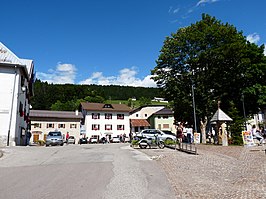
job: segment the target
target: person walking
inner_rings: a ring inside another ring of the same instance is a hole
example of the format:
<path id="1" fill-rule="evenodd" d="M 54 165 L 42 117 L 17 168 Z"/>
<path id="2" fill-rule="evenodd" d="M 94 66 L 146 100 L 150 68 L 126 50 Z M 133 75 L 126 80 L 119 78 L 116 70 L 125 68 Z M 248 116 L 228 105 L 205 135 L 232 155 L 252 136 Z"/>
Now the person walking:
<path id="1" fill-rule="evenodd" d="M 66 143 L 68 143 L 69 136 L 69 132 L 67 132 L 66 137 Z"/>

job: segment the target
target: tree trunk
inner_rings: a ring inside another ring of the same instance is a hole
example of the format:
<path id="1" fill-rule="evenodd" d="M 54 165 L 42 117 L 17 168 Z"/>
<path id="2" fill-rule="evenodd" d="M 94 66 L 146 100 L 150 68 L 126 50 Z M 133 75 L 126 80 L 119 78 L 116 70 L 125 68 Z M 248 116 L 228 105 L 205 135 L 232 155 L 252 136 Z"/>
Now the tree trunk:
<path id="1" fill-rule="evenodd" d="M 207 118 L 206 116 L 203 120 L 201 119 L 200 123 L 200 127 L 202 138 L 202 143 L 206 144 L 206 128 L 207 122 Z"/>

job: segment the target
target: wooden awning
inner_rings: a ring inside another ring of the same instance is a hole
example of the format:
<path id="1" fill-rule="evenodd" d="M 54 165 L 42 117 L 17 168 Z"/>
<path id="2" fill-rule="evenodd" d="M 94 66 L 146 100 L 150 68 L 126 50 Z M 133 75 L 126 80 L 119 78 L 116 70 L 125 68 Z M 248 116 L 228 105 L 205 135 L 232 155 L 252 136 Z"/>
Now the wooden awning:
<path id="1" fill-rule="evenodd" d="M 149 127 L 150 126 L 149 122 L 145 119 L 131 119 L 130 122 L 132 127 Z"/>

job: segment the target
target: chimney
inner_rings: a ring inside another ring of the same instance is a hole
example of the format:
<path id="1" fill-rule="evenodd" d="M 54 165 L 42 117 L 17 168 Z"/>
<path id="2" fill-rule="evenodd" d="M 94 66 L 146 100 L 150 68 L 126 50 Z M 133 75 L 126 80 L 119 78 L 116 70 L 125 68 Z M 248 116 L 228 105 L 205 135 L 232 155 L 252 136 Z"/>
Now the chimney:
<path id="1" fill-rule="evenodd" d="M 76 110 L 75 113 L 76 116 L 78 116 L 78 110 Z"/>

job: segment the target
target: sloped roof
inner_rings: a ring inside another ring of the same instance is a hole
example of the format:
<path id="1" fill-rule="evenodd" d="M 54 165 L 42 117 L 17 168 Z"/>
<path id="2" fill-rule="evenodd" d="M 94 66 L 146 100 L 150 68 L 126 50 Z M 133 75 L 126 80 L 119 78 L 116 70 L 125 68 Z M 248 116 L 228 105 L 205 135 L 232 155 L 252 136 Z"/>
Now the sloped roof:
<path id="1" fill-rule="evenodd" d="M 164 108 L 154 113 L 153 115 L 173 115 L 173 111 L 171 109 L 167 108 Z"/>
<path id="2" fill-rule="evenodd" d="M 50 118 L 73 119 L 82 119 L 83 117 L 81 113 L 79 112 L 78 112 L 77 116 L 75 111 L 57 111 L 41 110 L 30 110 L 30 118 Z"/>
<path id="3" fill-rule="evenodd" d="M 144 108 L 147 107 L 162 107 L 162 108 L 166 106 L 164 105 L 143 105 L 145 106 L 141 106 L 132 110 L 131 109 L 131 114 L 132 114 L 139 111 Z"/>
<path id="4" fill-rule="evenodd" d="M 0 41 L 0 63 L 3 63 L 17 65 L 23 65 L 18 57 L 12 52 L 3 44 Z"/>
<path id="5" fill-rule="evenodd" d="M 211 122 L 222 121 L 233 121 L 232 119 L 219 108 L 218 109 L 214 115 L 213 116 L 211 120 Z"/>
<path id="6" fill-rule="evenodd" d="M 132 110 L 127 105 L 123 104 L 111 104 L 97 103 L 81 102 L 81 105 L 84 110 L 91 111 L 97 111 L 114 112 L 129 112 Z"/>
<path id="7" fill-rule="evenodd" d="M 131 126 L 134 127 L 142 127 L 140 126 L 145 127 L 149 127 L 150 126 L 149 122 L 145 119 L 130 119 Z"/>
<path id="8" fill-rule="evenodd" d="M 26 77 L 29 79 L 33 71 L 33 61 L 28 59 L 21 59 L 17 57 L 14 53 L 7 48 L 4 44 L 0 42 L 0 64 L 3 64 L 9 66 L 17 66 L 21 67 L 24 72 L 26 73 Z"/>

